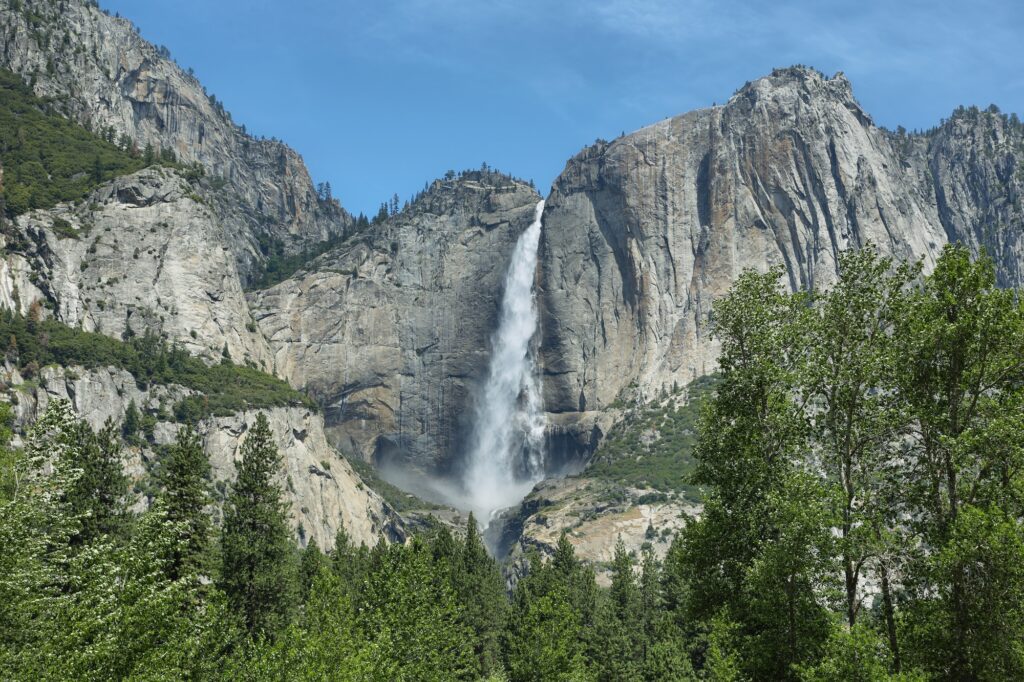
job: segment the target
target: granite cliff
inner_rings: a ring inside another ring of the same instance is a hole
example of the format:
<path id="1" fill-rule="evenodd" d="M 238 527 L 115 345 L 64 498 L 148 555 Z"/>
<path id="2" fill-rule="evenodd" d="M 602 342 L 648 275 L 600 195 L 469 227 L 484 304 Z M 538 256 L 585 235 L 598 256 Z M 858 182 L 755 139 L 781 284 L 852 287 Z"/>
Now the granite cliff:
<path id="1" fill-rule="evenodd" d="M 351 217 L 334 201 L 318 196 L 300 155 L 280 141 L 252 138 L 192 74 L 171 61 L 169 51 L 146 42 L 128 19 L 111 16 L 85 0 L 71 0 L 57 3 L 46 0 L 0 0 L 0 65 L 30 81 L 36 94 L 52 100 L 65 115 L 95 132 L 116 140 L 125 135 L 139 149 L 171 150 L 179 161 L 200 163 L 207 175 L 208 200 L 244 281 L 263 263 L 268 245 L 277 241 L 286 252 L 301 252 L 317 242 L 342 234 L 352 226 Z"/>
<path id="2" fill-rule="evenodd" d="M 531 221 L 539 196 L 531 186 L 498 173 L 476 171 L 434 182 L 414 203 L 364 235 L 358 235 L 281 284 L 249 295 L 255 318 L 271 346 L 279 374 L 314 397 L 324 406 L 329 435 L 345 450 L 381 465 L 398 465 L 424 472 L 444 471 L 453 464 L 465 437 L 473 387 L 482 379 L 497 318 L 503 280 L 516 239 Z"/>
<path id="3" fill-rule="evenodd" d="M 947 241 L 962 241 L 998 260 L 1001 285 L 1021 284 L 1024 128 L 998 112 L 963 108 L 930 132 L 914 134 L 878 128 L 857 102 L 847 79 L 793 66 L 744 85 L 726 104 L 669 119 L 611 142 L 598 142 L 571 159 L 553 186 L 545 208 L 537 288 L 542 317 L 539 342 L 552 469 L 584 464 L 616 418 L 611 406 L 621 397 L 645 401 L 714 370 L 717 348 L 707 329 L 713 303 L 743 269 L 782 265 L 793 290 L 826 285 L 835 277 L 838 253 L 870 242 L 899 259 L 924 259 L 926 269 Z M 329 434 L 342 448 L 374 462 L 443 473 L 459 458 L 468 398 L 484 367 L 507 257 L 538 196 L 522 186 L 494 186 L 464 178 L 439 181 L 407 210 L 344 244 L 276 287 L 250 295 L 250 302 L 281 374 L 325 405 Z"/>
<path id="4" fill-rule="evenodd" d="M 265 265 L 269 252 L 298 253 L 351 231 L 352 220 L 336 201 L 317 194 L 300 156 L 281 142 L 250 137 L 194 77 L 170 60 L 168 51 L 145 42 L 128 20 L 106 14 L 89 1 L 0 0 L 0 66 L 27 82 L 45 112 L 59 114 L 123 148 L 169 161 L 98 185 L 85 199 L 0 218 L 0 308 L 31 318 L 50 317 L 66 325 L 123 339 L 151 332 L 212 364 L 227 356 L 239 364 L 274 372 L 271 348 L 254 322 L 242 289 Z M 272 407 L 266 410 L 283 456 L 282 472 L 297 534 L 302 541 L 315 537 L 322 548 L 331 546 L 336 530 L 343 524 L 355 540 L 373 544 L 381 534 L 400 540 L 403 522 L 371 491 L 324 437 L 322 416 L 304 407 Z M 65 397 L 94 425 L 109 417 L 119 421 L 132 401 L 158 420 L 151 436 L 134 448 L 127 466 L 139 486 L 152 485 L 141 462 L 154 461 L 179 426 L 168 408 L 188 390 L 170 385 L 142 391 L 122 368 L 47 367 L 27 378 L 9 363 L 0 384 L 3 399 L 16 403 L 21 425 L 32 418 L 52 397 Z M 222 483 L 235 475 L 232 463 L 255 412 L 245 409 L 233 415 L 204 418 L 199 424 L 216 479 Z"/>
<path id="5" fill-rule="evenodd" d="M 364 485 L 349 464 L 325 439 L 322 416 L 302 407 L 279 407 L 262 411 L 266 414 L 284 464 L 279 477 L 295 534 L 302 544 L 314 538 L 320 547 L 332 548 L 337 531 L 343 527 L 354 542 L 373 546 L 381 537 L 397 542 L 405 538 L 404 524 L 397 514 L 374 492 Z M 153 439 L 125 445 L 125 470 L 133 484 L 132 498 L 137 509 L 147 508 L 156 489 L 152 474 L 160 467 L 161 447 L 173 443 L 180 425 L 167 414 L 164 406 L 191 393 L 187 388 L 166 384 L 140 388 L 130 373 L 116 368 L 48 367 L 34 381 L 26 381 L 15 368 L 0 365 L 0 384 L 13 388 L 17 425 L 26 425 L 39 417 L 52 399 L 67 399 L 78 414 L 98 430 L 108 418 L 120 423 L 130 403 L 145 411 L 153 410 L 166 415 L 153 426 Z M 202 421 L 197 427 L 209 457 L 217 507 L 223 502 L 227 484 L 234 480 L 242 443 L 257 414 L 251 410 L 224 417 L 215 417 Z"/>
<path id="6" fill-rule="evenodd" d="M 726 104 L 671 118 L 610 142 L 598 142 L 571 159 L 553 187 L 546 205 L 539 271 L 543 337 L 541 341 L 545 401 L 552 420 L 583 455 L 593 446 L 601 414 L 620 396 L 646 400 L 714 370 L 717 348 L 707 329 L 713 303 L 743 269 L 783 265 L 791 289 L 808 289 L 834 280 L 838 252 L 870 242 L 899 259 L 924 259 L 926 269 L 946 242 L 961 241 L 996 258 L 1002 286 L 1020 286 L 1024 244 L 1024 127 L 994 111 L 960 110 L 934 130 L 921 134 L 895 133 L 876 126 L 854 98 L 849 81 L 841 74 L 829 78 L 809 68 L 780 69 L 741 88 Z"/>

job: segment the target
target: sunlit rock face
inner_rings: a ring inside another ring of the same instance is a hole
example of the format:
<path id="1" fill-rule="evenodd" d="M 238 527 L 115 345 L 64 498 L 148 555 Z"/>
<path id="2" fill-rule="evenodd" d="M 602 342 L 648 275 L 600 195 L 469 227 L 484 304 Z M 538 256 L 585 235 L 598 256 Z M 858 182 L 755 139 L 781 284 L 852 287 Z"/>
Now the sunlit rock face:
<path id="1" fill-rule="evenodd" d="M 495 173 L 472 173 L 460 178 L 436 181 L 406 209 L 313 262 L 303 271 L 275 287 L 249 295 L 259 327 L 271 345 L 278 372 L 324 405 L 329 436 L 345 451 L 378 463 L 415 472 L 448 473 L 458 465 L 472 424 L 474 389 L 485 379 L 493 334 L 497 327 L 504 280 L 517 239 L 532 224 L 539 195 L 529 185 Z"/>
<path id="2" fill-rule="evenodd" d="M 119 338 L 151 331 L 209 361 L 219 361 L 225 349 L 237 362 L 251 363 L 267 371 L 273 370 L 270 349 L 251 318 L 234 258 L 225 246 L 218 217 L 179 173 L 165 168 L 151 168 L 118 178 L 94 191 L 84 202 L 29 212 L 11 221 L 6 235 L 0 235 L 5 251 L 0 261 L 0 306 L 26 314 L 34 304 L 51 309 L 54 317 L 65 324 Z M 60 220 L 68 226 L 62 234 L 51 229 Z"/>
<path id="3" fill-rule="evenodd" d="M 372 546 L 382 538 L 388 541 L 403 541 L 406 533 L 402 519 L 374 492 L 365 486 L 346 460 L 326 442 L 322 417 L 303 407 L 283 407 L 260 411 L 267 416 L 282 463 L 277 479 L 288 507 L 291 530 L 302 545 L 314 539 L 321 548 L 333 547 L 337 531 L 343 527 L 353 542 Z M 108 419 L 121 422 L 130 403 L 144 410 L 173 403 L 192 392 L 174 384 L 140 389 L 129 372 L 113 368 L 94 369 L 50 367 L 43 369 L 36 386 L 19 392 L 15 408 L 18 425 L 24 426 L 39 418 L 53 399 L 67 399 L 75 411 L 94 428 L 101 428 Z M 229 485 L 235 478 L 242 445 L 256 419 L 257 411 L 245 411 L 230 416 L 209 418 L 196 425 L 210 462 L 215 508 L 220 508 Z M 161 457 L 157 448 L 173 443 L 181 425 L 170 421 L 158 421 L 154 428 L 154 442 L 125 446 L 122 452 L 125 470 L 134 487 L 128 498 L 138 512 L 148 507 L 152 500 L 152 471 Z M 0 364 L 0 382 L 17 385 L 22 380 L 15 369 Z"/>
<path id="4" fill-rule="evenodd" d="M 839 252 L 871 243 L 897 258 L 923 258 L 928 269 L 946 242 L 962 241 L 995 257 L 1002 286 L 1021 285 L 1024 129 L 998 114 L 963 110 L 926 135 L 901 135 L 876 127 L 854 98 L 849 83 L 842 74 L 830 78 L 810 69 L 792 67 L 744 85 L 726 104 L 668 119 L 608 143 L 600 142 L 570 159 L 546 203 L 540 260 L 541 358 L 546 406 L 565 448 L 586 452 L 599 437 L 600 414 L 619 396 L 651 397 L 714 369 L 718 350 L 708 328 L 713 302 L 727 291 L 742 269 L 782 266 L 790 289 L 806 289 L 834 282 Z"/>

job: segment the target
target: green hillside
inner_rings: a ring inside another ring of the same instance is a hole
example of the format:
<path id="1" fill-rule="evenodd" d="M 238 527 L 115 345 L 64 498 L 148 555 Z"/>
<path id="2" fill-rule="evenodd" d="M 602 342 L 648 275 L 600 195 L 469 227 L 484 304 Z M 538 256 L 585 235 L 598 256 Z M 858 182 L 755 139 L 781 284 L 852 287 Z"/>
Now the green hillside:
<path id="1" fill-rule="evenodd" d="M 220 364 L 209 366 L 179 347 L 167 344 L 157 336 L 148 334 L 121 341 L 99 334 L 82 331 L 51 320 L 33 321 L 3 310 L 0 314 L 0 339 L 5 339 L 5 359 L 18 367 L 26 378 L 32 379 L 44 365 L 53 365 L 92 368 L 113 366 L 130 372 L 140 386 L 175 384 L 198 391 L 201 395 L 185 398 L 173 407 L 174 416 L 180 421 L 192 423 L 209 416 L 227 416 L 246 409 L 301 405 L 314 409 L 316 404 L 281 380 L 254 368 L 234 364 L 226 360 Z"/>
<path id="2" fill-rule="evenodd" d="M 121 175 L 131 173 L 159 161 L 174 163 L 173 155 L 168 149 L 160 160 L 151 148 L 140 152 L 131 140 L 124 137 L 116 140 L 113 130 L 103 131 L 102 135 L 90 132 L 56 112 L 52 103 L 34 95 L 31 89 L 16 75 L 0 68 L 0 163 L 3 169 L 2 187 L 5 212 L 11 217 L 29 210 L 50 207 L 60 202 L 78 200 L 99 185 Z"/>
<path id="3" fill-rule="evenodd" d="M 697 425 L 704 400 L 713 392 L 717 382 L 717 376 L 699 377 L 687 387 L 688 401 L 680 406 L 680 395 L 677 391 L 667 398 L 629 409 L 625 417 L 611 429 L 607 437 L 599 447 L 591 464 L 584 475 L 634 487 L 680 492 L 693 501 L 699 500 L 699 490 L 690 480 L 694 467 L 692 452 L 697 440 Z"/>

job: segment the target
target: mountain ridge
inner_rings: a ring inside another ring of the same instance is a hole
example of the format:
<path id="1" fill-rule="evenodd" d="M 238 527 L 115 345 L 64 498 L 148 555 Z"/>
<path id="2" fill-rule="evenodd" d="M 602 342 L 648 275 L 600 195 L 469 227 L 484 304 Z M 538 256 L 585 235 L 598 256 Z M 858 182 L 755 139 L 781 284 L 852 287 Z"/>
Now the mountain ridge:
<path id="1" fill-rule="evenodd" d="M 265 259 L 259 248 L 259 236 L 268 235 L 282 239 L 289 254 L 349 230 L 353 218 L 333 201 L 319 196 L 299 154 L 280 141 L 254 138 L 246 133 L 197 79 L 169 59 L 169 54 L 146 41 L 128 19 L 111 16 L 86 0 L 70 0 L 57 5 L 46 0 L 2 0 L 0 14 L 5 28 L 0 34 L 0 65 L 30 81 L 37 95 L 57 100 L 68 117 L 103 135 L 112 130 L 114 139 L 125 136 L 139 149 L 148 146 L 171 149 L 181 161 L 201 163 L 211 177 L 224 180 L 231 195 L 215 202 L 227 238 L 244 278 Z"/>

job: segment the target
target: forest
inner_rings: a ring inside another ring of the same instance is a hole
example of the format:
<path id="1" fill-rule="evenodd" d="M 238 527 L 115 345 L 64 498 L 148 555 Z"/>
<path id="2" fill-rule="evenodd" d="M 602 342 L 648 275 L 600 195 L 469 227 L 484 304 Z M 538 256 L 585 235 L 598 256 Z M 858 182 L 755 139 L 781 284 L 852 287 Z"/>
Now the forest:
<path id="1" fill-rule="evenodd" d="M 563 535 L 552 555 L 503 568 L 488 554 L 473 518 L 462 535 L 439 523 L 405 543 L 354 546 L 342 531 L 331 550 L 296 546 L 278 478 L 280 458 L 264 418 L 248 433 L 220 521 L 211 514 L 209 467 L 195 431 L 183 426 L 160 471 L 159 490 L 144 513 L 131 513 L 120 425 L 109 423 L 97 432 L 74 416 L 66 402 L 53 401 L 15 449 L 10 410 L 4 409 L 0 469 L 0 675 L 3 679 L 594 680 L 1007 680 L 1024 678 L 1024 308 L 1015 291 L 997 289 L 992 261 L 951 245 L 927 275 L 919 264 L 894 263 L 869 247 L 842 255 L 835 284 L 817 293 L 789 293 L 778 269 L 744 273 L 713 309 L 714 330 L 721 345 L 718 378 L 704 396 L 686 481 L 700 491 L 704 510 L 675 537 L 665 557 L 616 549 L 609 587 L 598 586 L 593 568 L 575 557 L 571 536 Z"/>

